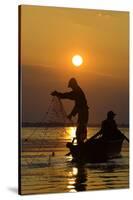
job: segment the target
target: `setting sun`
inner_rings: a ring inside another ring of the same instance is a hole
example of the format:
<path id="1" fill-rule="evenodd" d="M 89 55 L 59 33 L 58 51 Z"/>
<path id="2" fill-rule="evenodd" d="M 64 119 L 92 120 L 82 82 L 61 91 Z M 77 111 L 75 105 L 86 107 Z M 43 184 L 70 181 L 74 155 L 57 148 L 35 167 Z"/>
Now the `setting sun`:
<path id="1" fill-rule="evenodd" d="M 80 55 L 76 55 L 72 57 L 72 62 L 74 66 L 79 67 L 81 64 L 82 66 L 83 60 L 83 59 Z"/>

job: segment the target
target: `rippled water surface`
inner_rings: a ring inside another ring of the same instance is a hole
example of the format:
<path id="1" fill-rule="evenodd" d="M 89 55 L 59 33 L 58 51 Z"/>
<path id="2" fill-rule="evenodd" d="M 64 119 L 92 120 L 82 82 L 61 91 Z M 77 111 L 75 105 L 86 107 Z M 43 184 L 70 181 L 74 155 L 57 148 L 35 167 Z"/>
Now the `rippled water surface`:
<path id="1" fill-rule="evenodd" d="M 129 188 L 129 147 L 127 142 L 125 141 L 122 148 L 121 157 L 110 160 L 105 163 L 87 163 L 83 165 L 74 163 L 71 162 L 71 156 L 67 157 L 64 155 L 69 152 L 66 146 L 66 142 L 71 141 L 74 136 L 75 128 L 71 127 L 65 128 L 23 128 L 21 132 L 22 138 L 21 168 L 21 186 L 22 194 L 52 193 L 63 192 L 69 192 L 86 191 L 93 190 L 106 189 Z M 88 128 L 88 138 L 95 134 L 100 128 Z M 128 137 L 128 128 L 121 128 L 122 132 Z"/>

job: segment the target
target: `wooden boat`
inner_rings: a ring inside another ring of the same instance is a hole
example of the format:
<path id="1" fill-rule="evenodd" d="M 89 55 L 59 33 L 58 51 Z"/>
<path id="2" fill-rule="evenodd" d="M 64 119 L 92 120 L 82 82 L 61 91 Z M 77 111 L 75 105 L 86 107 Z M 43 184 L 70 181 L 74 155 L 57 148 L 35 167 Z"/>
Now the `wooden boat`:
<path id="1" fill-rule="evenodd" d="M 121 137 L 110 140 L 104 139 L 103 138 L 88 140 L 84 143 L 80 145 L 75 145 L 71 142 L 68 142 L 66 146 L 68 147 L 73 158 L 73 161 L 78 162 L 103 162 L 108 160 L 109 159 L 120 155 L 121 150 L 123 141 L 125 139 L 124 136 L 121 135 Z"/>

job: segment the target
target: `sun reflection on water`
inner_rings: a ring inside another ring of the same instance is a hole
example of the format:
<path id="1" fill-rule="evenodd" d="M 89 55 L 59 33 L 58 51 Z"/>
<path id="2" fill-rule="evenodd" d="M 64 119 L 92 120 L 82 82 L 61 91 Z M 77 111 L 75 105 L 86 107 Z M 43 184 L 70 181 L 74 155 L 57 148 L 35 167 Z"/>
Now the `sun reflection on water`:
<path id="1" fill-rule="evenodd" d="M 72 139 L 76 137 L 76 127 L 67 127 L 66 130 L 66 134 L 67 132 L 66 138 L 69 139 L 74 140 Z"/>
<path id="2" fill-rule="evenodd" d="M 72 170 L 68 173 L 69 175 L 67 188 L 70 189 L 69 192 L 76 192 L 75 187 L 76 181 L 76 177 L 78 173 L 78 168 L 74 167 L 72 167 Z"/>
<path id="3" fill-rule="evenodd" d="M 74 167 L 72 169 L 72 173 L 75 177 L 78 173 L 78 168 Z"/>
<path id="4" fill-rule="evenodd" d="M 78 192 L 74 189 L 70 189 L 69 193 L 70 192 Z"/>

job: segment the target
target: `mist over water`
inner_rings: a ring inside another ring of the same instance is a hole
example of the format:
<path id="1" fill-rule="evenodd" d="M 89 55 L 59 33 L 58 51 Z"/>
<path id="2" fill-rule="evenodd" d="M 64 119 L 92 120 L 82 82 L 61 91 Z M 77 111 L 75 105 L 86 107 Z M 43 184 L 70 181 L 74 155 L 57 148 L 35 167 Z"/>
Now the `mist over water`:
<path id="1" fill-rule="evenodd" d="M 117 158 L 112 159 L 105 163 L 87 163 L 83 165 L 74 163 L 71 162 L 72 156 L 66 157 L 65 158 L 65 154 L 68 153 L 68 149 L 66 147 L 66 142 L 71 141 L 75 134 L 75 128 L 71 127 L 65 128 L 22 128 L 21 134 L 22 138 L 21 169 L 21 184 L 22 194 L 54 193 L 63 192 L 71 192 L 84 191 L 104 189 L 110 189 L 129 188 L 129 147 L 128 142 L 124 141 L 122 149 L 121 156 Z M 88 138 L 95 134 L 100 128 L 88 128 Z M 128 128 L 122 128 L 121 131 L 128 137 L 129 132 Z"/>

